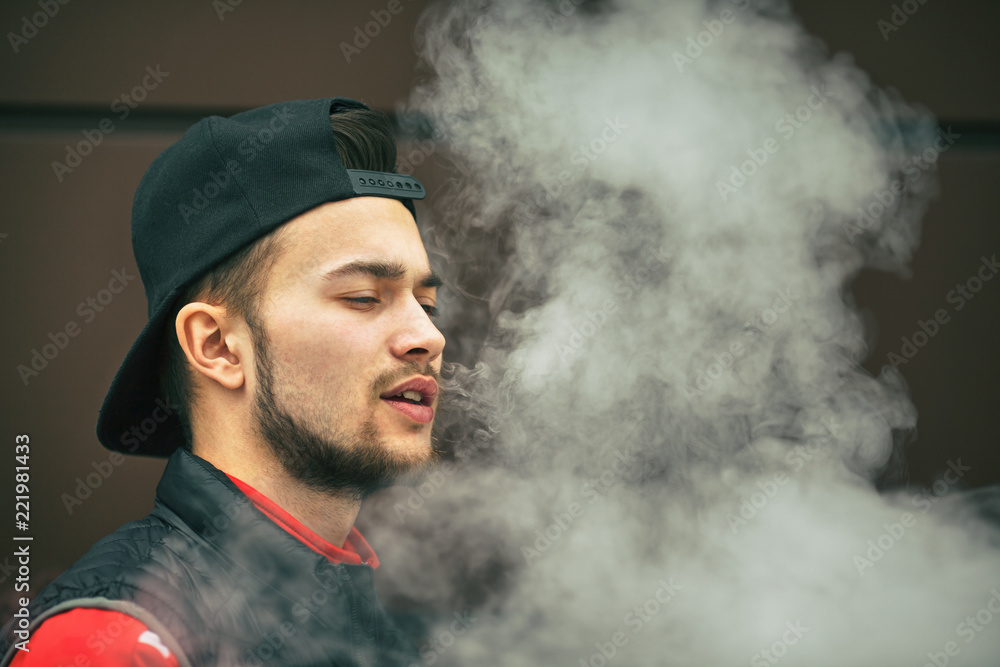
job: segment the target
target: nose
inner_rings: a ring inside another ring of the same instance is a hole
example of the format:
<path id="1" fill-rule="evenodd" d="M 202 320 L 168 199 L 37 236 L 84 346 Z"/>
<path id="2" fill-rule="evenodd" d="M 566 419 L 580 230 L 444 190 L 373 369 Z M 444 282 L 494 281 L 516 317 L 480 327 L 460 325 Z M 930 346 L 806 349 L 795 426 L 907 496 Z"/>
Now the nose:
<path id="1" fill-rule="evenodd" d="M 446 342 L 444 336 L 432 321 L 430 317 L 419 302 L 414 298 L 407 300 L 405 311 L 401 319 L 400 325 L 393 338 L 391 345 L 393 354 L 402 360 L 416 362 L 424 366 L 440 359 Z"/>

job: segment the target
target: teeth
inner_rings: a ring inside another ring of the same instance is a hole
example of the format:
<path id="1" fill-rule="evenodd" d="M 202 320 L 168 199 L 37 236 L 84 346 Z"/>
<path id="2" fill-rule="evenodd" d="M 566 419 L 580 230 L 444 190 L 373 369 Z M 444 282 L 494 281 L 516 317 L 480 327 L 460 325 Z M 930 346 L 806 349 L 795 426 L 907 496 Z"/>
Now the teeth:
<path id="1" fill-rule="evenodd" d="M 412 401 L 419 402 L 423 399 L 421 393 L 413 390 L 408 390 L 403 392 L 402 391 L 402 396 Z"/>

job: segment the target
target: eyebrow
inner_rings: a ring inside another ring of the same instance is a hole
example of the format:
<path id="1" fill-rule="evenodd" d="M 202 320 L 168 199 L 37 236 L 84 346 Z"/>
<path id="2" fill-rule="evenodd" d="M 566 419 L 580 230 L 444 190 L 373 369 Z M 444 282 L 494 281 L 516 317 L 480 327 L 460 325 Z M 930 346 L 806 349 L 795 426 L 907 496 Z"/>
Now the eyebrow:
<path id="1" fill-rule="evenodd" d="M 383 280 L 402 281 L 407 273 L 405 266 L 400 261 L 366 260 L 356 260 L 331 270 L 324 275 L 324 280 L 332 280 L 349 276 L 367 276 Z M 443 281 L 439 275 L 432 270 L 422 275 L 418 281 L 418 286 L 422 288 L 435 288 L 443 286 Z"/>

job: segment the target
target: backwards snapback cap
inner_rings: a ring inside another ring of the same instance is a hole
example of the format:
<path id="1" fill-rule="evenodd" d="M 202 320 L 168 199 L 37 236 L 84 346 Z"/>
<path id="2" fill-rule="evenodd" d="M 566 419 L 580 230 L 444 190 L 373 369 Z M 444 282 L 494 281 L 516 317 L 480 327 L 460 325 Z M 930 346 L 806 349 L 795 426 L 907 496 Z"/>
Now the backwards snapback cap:
<path id="1" fill-rule="evenodd" d="M 168 320 L 174 303 L 185 288 L 228 257 L 289 220 L 324 203 L 362 196 L 388 197 L 401 201 L 416 218 L 412 200 L 425 198 L 425 188 L 414 178 L 399 174 L 345 169 L 337 151 L 329 115 L 352 109 L 369 109 L 365 104 L 345 97 L 277 103 L 226 117 L 213 116 L 201 120 L 153 161 L 142 179 L 134 197 L 132 212 L 132 244 L 148 303 L 148 321 L 118 371 L 105 398 L 97 424 L 99 442 L 111 450 L 151 456 L 167 456 L 184 442 L 184 431 L 174 406 L 163 396 L 160 383 L 161 354 L 166 336 L 173 330 Z"/>

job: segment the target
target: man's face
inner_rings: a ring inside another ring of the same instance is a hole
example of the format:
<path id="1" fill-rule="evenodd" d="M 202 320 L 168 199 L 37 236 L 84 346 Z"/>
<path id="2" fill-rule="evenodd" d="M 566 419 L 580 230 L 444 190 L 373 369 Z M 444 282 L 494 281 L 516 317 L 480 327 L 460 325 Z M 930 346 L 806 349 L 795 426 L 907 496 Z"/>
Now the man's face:
<path id="1" fill-rule="evenodd" d="M 428 314 L 435 307 L 437 278 L 433 275 L 413 218 L 400 202 L 385 198 L 363 197 L 325 204 L 289 222 L 282 231 L 281 248 L 262 301 L 254 344 L 256 358 L 255 425 L 288 473 L 316 489 L 364 495 L 391 482 L 398 475 L 433 459 L 431 429 L 441 394 L 435 395 L 445 341 Z M 393 398 L 415 379 L 417 393 Z"/>

